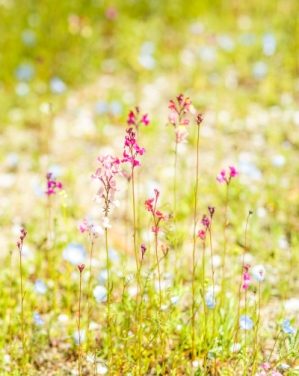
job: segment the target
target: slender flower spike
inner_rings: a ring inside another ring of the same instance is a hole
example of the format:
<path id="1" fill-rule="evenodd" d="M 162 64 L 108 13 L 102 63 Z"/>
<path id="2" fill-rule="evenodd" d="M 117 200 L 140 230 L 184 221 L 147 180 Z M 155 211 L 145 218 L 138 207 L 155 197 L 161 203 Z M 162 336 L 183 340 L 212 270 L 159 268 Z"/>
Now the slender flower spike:
<path id="1" fill-rule="evenodd" d="M 56 180 L 56 179 L 50 171 L 46 176 L 47 180 L 47 188 L 46 192 L 45 192 L 47 196 L 55 195 L 57 192 L 58 191 L 62 190 L 63 186 L 61 182 Z"/>
<path id="2" fill-rule="evenodd" d="M 152 214 L 153 220 L 152 232 L 157 234 L 160 230 L 159 226 L 160 222 L 165 220 L 168 219 L 168 216 L 164 214 L 159 210 L 157 208 L 157 203 L 160 193 L 157 189 L 154 189 L 154 198 L 151 198 L 145 201 L 145 206 L 146 210 Z"/>
<path id="3" fill-rule="evenodd" d="M 78 227 L 80 232 L 83 233 L 88 233 L 90 237 L 97 238 L 98 236 L 103 234 L 103 230 L 100 226 L 96 225 L 92 222 L 85 218 L 79 223 Z"/>
<path id="4" fill-rule="evenodd" d="M 99 166 L 96 171 L 91 177 L 99 181 L 100 185 L 97 195 L 98 198 L 103 201 L 103 210 L 105 217 L 107 217 L 114 199 L 115 192 L 117 191 L 116 177 L 121 174 L 119 169 L 120 163 L 119 159 L 110 155 L 106 155 L 98 158 Z"/>
<path id="5" fill-rule="evenodd" d="M 136 132 L 141 125 L 147 126 L 150 124 L 150 120 L 149 119 L 148 114 L 146 114 L 140 115 L 140 111 L 139 107 L 135 107 L 135 109 L 130 111 L 128 115 L 127 122 L 128 126 L 130 127 L 134 126 L 136 130 Z"/>
<path id="6" fill-rule="evenodd" d="M 132 128 L 128 128 L 126 131 L 125 141 L 124 146 L 122 163 L 130 163 L 133 169 L 134 168 L 140 165 L 140 161 L 136 158 L 143 155 L 145 151 L 145 149 L 139 146 L 137 142 L 135 133 Z"/>
<path id="7" fill-rule="evenodd" d="M 170 100 L 168 106 L 170 111 L 168 117 L 169 123 L 174 126 L 175 131 L 176 143 L 182 143 L 186 141 L 188 134 L 187 128 L 185 127 L 189 125 L 189 120 L 188 116 L 190 112 L 191 102 L 190 97 L 185 97 L 182 93 L 174 100 Z M 197 123 L 203 121 L 198 114 Z"/>
<path id="8" fill-rule="evenodd" d="M 229 171 L 227 171 L 224 169 L 221 170 L 216 179 L 220 183 L 224 183 L 228 185 L 230 184 L 232 178 L 234 178 L 238 176 L 239 174 L 237 170 L 234 166 L 229 166 Z"/>
<path id="9" fill-rule="evenodd" d="M 19 250 L 20 251 L 21 251 L 23 246 L 24 240 L 25 239 L 27 235 L 27 231 L 23 228 L 22 229 L 21 227 L 20 232 L 19 238 L 17 242 L 17 246 Z"/>

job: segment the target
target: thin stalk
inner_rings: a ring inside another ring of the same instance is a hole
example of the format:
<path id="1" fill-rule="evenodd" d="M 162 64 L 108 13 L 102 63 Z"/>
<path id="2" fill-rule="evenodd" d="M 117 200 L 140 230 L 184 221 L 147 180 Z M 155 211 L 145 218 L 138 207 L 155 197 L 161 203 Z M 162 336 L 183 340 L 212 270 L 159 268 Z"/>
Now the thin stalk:
<path id="1" fill-rule="evenodd" d="M 242 260 L 241 270 L 240 277 L 240 281 L 238 293 L 238 308 L 237 312 L 236 329 L 235 337 L 234 341 L 236 344 L 238 340 L 239 326 L 240 313 L 241 297 L 242 285 L 243 277 L 243 272 L 245 264 L 245 254 L 248 248 L 247 242 L 248 234 L 249 221 L 251 214 L 252 216 L 252 211 L 249 211 L 246 221 L 244 239 L 244 250 Z"/>
<path id="2" fill-rule="evenodd" d="M 203 246 L 202 265 L 202 290 L 203 302 L 204 320 L 204 344 L 208 343 L 207 342 L 207 309 L 205 299 L 205 256 L 205 250 L 206 246 L 205 245 L 205 241 L 203 241 Z M 203 365 L 204 371 L 206 368 L 206 352 L 204 356 L 204 361 Z"/>
<path id="3" fill-rule="evenodd" d="M 225 275 L 227 247 L 227 237 L 228 217 L 228 212 L 229 192 L 229 183 L 227 183 L 226 186 L 225 211 L 224 209 L 224 224 L 223 231 L 224 241 L 223 245 L 222 266 L 222 282 L 221 301 L 221 305 L 223 305 L 223 301 L 225 296 L 226 284 Z"/>
<path id="4" fill-rule="evenodd" d="M 173 211 L 174 223 L 176 220 L 176 214 L 177 196 L 177 168 L 178 150 L 178 143 L 176 140 L 175 144 L 174 155 L 174 169 L 173 188 Z"/>
<path id="5" fill-rule="evenodd" d="M 79 376 L 83 375 L 82 374 L 82 354 L 81 335 L 81 305 L 82 287 L 82 273 L 80 270 L 79 294 L 78 305 L 78 336 L 79 340 L 78 347 L 78 372 Z"/>
<path id="6" fill-rule="evenodd" d="M 255 366 L 258 349 L 258 334 L 260 321 L 261 305 L 261 282 L 259 282 L 258 285 L 258 297 L 257 314 L 257 318 L 255 332 L 254 349 L 254 353 L 252 365 L 252 375 L 254 375 L 255 371 Z"/>
<path id="7" fill-rule="evenodd" d="M 106 259 L 107 279 L 107 322 L 108 342 L 108 358 L 109 370 L 110 370 L 112 355 L 112 348 L 111 327 L 111 289 L 110 262 L 109 258 L 108 241 L 108 230 L 109 229 L 105 228 L 105 239 Z"/>
<path id="8" fill-rule="evenodd" d="M 94 243 L 94 238 L 92 234 L 91 237 L 90 247 L 89 258 L 89 272 L 88 287 L 87 292 L 88 290 L 87 299 L 87 344 L 89 347 L 90 339 L 90 332 L 89 328 L 90 326 L 91 310 L 91 306 L 90 302 L 91 296 L 91 291 L 92 271 L 92 262 Z"/>
<path id="9" fill-rule="evenodd" d="M 20 291 L 21 311 L 21 337 L 22 345 L 23 355 L 25 358 L 26 351 L 25 332 L 24 310 L 24 299 L 23 282 L 23 278 L 22 259 L 22 247 L 23 249 L 22 245 L 21 248 L 19 250 L 19 262 L 20 282 Z"/>
<path id="10" fill-rule="evenodd" d="M 211 269 L 212 279 L 212 283 L 213 299 L 215 299 L 215 273 L 213 259 L 214 258 L 213 253 L 212 233 L 212 227 L 211 229 L 212 224 L 211 224 L 208 231 L 209 231 L 210 252 L 211 258 Z M 215 333 L 215 309 L 213 309 L 212 324 L 212 338 L 214 341 Z"/>
<path id="11" fill-rule="evenodd" d="M 200 127 L 198 124 L 197 128 L 197 132 L 196 155 L 196 176 L 194 192 L 194 202 L 193 225 L 193 239 L 192 262 L 192 297 L 191 314 L 192 322 L 191 320 L 192 326 L 192 361 L 195 357 L 195 291 L 195 265 L 196 243 L 197 238 L 196 234 L 197 216 L 198 193 L 199 171 L 199 143 Z"/>

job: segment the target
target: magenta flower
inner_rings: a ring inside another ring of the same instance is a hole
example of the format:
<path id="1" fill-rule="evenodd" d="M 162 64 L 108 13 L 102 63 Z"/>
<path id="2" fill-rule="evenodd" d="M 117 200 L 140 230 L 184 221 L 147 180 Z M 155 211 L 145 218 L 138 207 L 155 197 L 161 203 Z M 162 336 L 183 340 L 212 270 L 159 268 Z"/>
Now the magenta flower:
<path id="1" fill-rule="evenodd" d="M 92 176 L 92 178 L 99 180 L 100 186 L 96 196 L 103 201 L 103 210 L 106 217 L 108 215 L 110 208 L 113 203 L 115 193 L 117 190 L 116 177 L 121 174 L 119 167 L 120 167 L 120 160 L 117 158 L 110 155 L 106 155 L 97 159 L 100 165 Z"/>
<path id="2" fill-rule="evenodd" d="M 206 231 L 202 229 L 200 231 L 199 229 L 197 236 L 198 234 L 198 236 L 201 240 L 205 240 L 206 236 Z"/>
<path id="3" fill-rule="evenodd" d="M 220 183 L 224 183 L 228 185 L 230 183 L 231 179 L 237 177 L 239 174 L 237 170 L 234 166 L 229 166 L 229 170 L 228 172 L 224 169 L 221 170 L 216 179 Z"/>
<path id="4" fill-rule="evenodd" d="M 147 247 L 143 244 L 141 244 L 140 248 L 141 250 L 142 260 L 147 249 Z"/>
<path id="5" fill-rule="evenodd" d="M 154 198 L 151 198 L 145 201 L 145 206 L 146 210 L 152 214 L 153 220 L 152 232 L 156 234 L 160 231 L 159 225 L 161 221 L 168 219 L 168 216 L 164 214 L 159 210 L 157 210 L 157 203 L 160 193 L 157 189 L 154 189 Z"/>
<path id="6" fill-rule="evenodd" d="M 49 196 L 54 195 L 59 191 L 62 190 L 63 186 L 61 182 L 56 180 L 56 179 L 50 171 L 46 176 L 47 180 L 47 189 L 45 193 Z"/>
<path id="7" fill-rule="evenodd" d="M 251 282 L 251 277 L 249 273 L 250 267 L 250 265 L 249 264 L 245 264 L 243 268 L 243 272 L 242 281 L 243 279 L 242 287 L 245 291 L 246 290 L 248 289 Z"/>
<path id="8" fill-rule="evenodd" d="M 134 168 L 140 165 L 140 161 L 136 157 L 141 156 L 145 153 L 145 149 L 139 146 L 137 142 L 135 133 L 132 128 L 127 128 L 126 133 L 124 147 L 122 163 L 130 163 L 133 169 Z"/>
<path id="9" fill-rule="evenodd" d="M 128 123 L 129 127 L 134 126 L 137 131 L 139 127 L 141 125 L 149 126 L 148 125 L 150 124 L 150 120 L 149 119 L 148 114 L 146 114 L 140 115 L 140 111 L 139 107 L 135 107 L 135 109 L 130 111 L 128 115 L 127 121 L 127 125 Z"/>

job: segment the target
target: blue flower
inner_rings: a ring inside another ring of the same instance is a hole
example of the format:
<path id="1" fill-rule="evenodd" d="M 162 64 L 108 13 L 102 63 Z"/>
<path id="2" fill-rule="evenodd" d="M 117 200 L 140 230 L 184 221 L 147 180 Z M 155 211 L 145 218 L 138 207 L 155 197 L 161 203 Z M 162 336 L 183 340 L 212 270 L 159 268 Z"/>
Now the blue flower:
<path id="1" fill-rule="evenodd" d="M 253 321 L 246 315 L 242 315 L 240 318 L 239 324 L 241 329 L 246 330 L 251 330 L 253 327 Z"/>
<path id="2" fill-rule="evenodd" d="M 35 73 L 35 70 L 32 64 L 28 63 L 23 63 L 19 65 L 15 72 L 16 76 L 19 81 L 30 81 L 33 77 Z"/>
<path id="3" fill-rule="evenodd" d="M 102 302 L 106 301 L 107 295 L 107 291 L 105 287 L 100 285 L 98 285 L 94 288 L 93 293 L 93 294 L 97 302 Z"/>
<path id="4" fill-rule="evenodd" d="M 35 324 L 38 326 L 42 326 L 44 325 L 44 321 L 40 315 L 40 314 L 35 312 L 33 315 L 33 319 Z"/>
<path id="5" fill-rule="evenodd" d="M 62 94 L 67 88 L 66 84 L 58 77 L 55 77 L 51 79 L 50 83 L 50 87 L 51 91 L 55 94 Z"/>
<path id="6" fill-rule="evenodd" d="M 281 325 L 282 329 L 285 334 L 289 334 L 292 335 L 296 333 L 296 329 L 293 327 L 292 326 L 289 319 L 285 319 L 282 323 Z"/>
<path id="7" fill-rule="evenodd" d="M 64 250 L 63 253 L 63 258 L 67 261 L 74 265 L 79 265 L 77 264 L 85 263 L 87 255 L 85 250 L 83 246 L 79 244 L 70 243 Z"/>
<path id="8" fill-rule="evenodd" d="M 39 280 L 36 280 L 34 287 L 36 292 L 40 294 L 45 294 L 47 291 L 47 286 L 42 280 L 38 279 Z"/>
<path id="9" fill-rule="evenodd" d="M 205 297 L 205 299 L 206 305 L 208 309 L 214 309 L 216 305 L 216 302 L 215 298 L 213 294 L 213 292 L 208 292 Z"/>

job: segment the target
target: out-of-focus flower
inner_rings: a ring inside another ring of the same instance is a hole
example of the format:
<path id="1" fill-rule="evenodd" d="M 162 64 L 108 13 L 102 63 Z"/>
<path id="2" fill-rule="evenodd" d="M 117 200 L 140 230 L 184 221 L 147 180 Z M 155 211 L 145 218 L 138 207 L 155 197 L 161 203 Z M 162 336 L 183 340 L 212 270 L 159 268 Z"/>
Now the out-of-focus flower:
<path id="1" fill-rule="evenodd" d="M 99 181 L 100 186 L 96 196 L 103 202 L 103 209 L 105 217 L 107 217 L 114 199 L 114 196 L 117 189 L 116 177 L 120 175 L 120 171 L 119 168 L 120 164 L 120 160 L 110 155 L 107 155 L 98 157 L 99 166 L 96 171 L 91 177 Z"/>
<path id="2" fill-rule="evenodd" d="M 251 273 L 254 279 L 258 282 L 263 282 L 265 278 L 265 273 L 266 273 L 265 269 L 263 265 L 256 265 L 251 269 Z"/>
<path id="3" fill-rule="evenodd" d="M 175 131 L 176 143 L 181 143 L 186 141 L 188 134 L 187 128 L 186 127 L 190 122 L 189 118 L 191 103 L 190 97 L 185 97 L 182 93 L 173 100 L 169 101 L 168 107 L 170 111 L 168 117 L 169 123 L 174 126 Z"/>
<path id="4" fill-rule="evenodd" d="M 296 333 L 296 329 L 292 326 L 289 319 L 285 319 L 285 321 L 284 319 L 281 325 L 281 327 L 284 333 L 287 334 L 292 335 Z"/>
<path id="5" fill-rule="evenodd" d="M 107 290 L 104 286 L 98 285 L 94 288 L 93 293 L 93 294 L 97 302 L 105 302 L 107 297 Z"/>
<path id="6" fill-rule="evenodd" d="M 217 177 L 217 181 L 220 183 L 224 183 L 228 185 L 231 181 L 231 179 L 238 176 L 239 174 L 235 166 L 229 166 L 229 171 L 227 171 L 224 169 L 221 170 Z"/>
<path id="7" fill-rule="evenodd" d="M 63 258 L 67 261 L 74 265 L 77 265 L 85 262 L 87 255 L 85 250 L 83 246 L 79 244 L 71 243 L 64 249 L 63 254 Z"/>
<path id="8" fill-rule="evenodd" d="M 47 188 L 46 192 L 45 192 L 47 196 L 55 195 L 57 192 L 62 190 L 63 186 L 61 182 L 56 180 L 56 179 L 50 171 L 46 176 L 47 182 Z"/>
<path id="9" fill-rule="evenodd" d="M 216 305 L 216 302 L 215 297 L 212 290 L 206 293 L 205 299 L 206 305 L 208 309 L 214 309 Z"/>
<path id="10" fill-rule="evenodd" d="M 245 264 L 243 267 L 243 273 L 242 277 L 243 281 L 242 288 L 245 290 L 247 290 L 249 287 L 251 280 L 251 278 L 249 272 L 250 266 L 249 264 Z"/>
<path id="11" fill-rule="evenodd" d="M 246 330 L 251 330 L 253 327 L 253 323 L 252 319 L 248 316 L 247 315 L 243 315 L 240 317 L 239 324 L 241 329 Z"/>
<path id="12" fill-rule="evenodd" d="M 139 107 L 135 107 L 135 109 L 130 111 L 128 115 L 127 122 L 127 123 L 129 127 L 134 126 L 136 130 L 137 131 L 140 126 L 143 125 L 148 126 L 150 123 L 150 121 L 147 113 L 142 115 L 141 116 Z"/>
<path id="13" fill-rule="evenodd" d="M 81 331 L 76 330 L 73 335 L 74 340 L 77 345 L 80 344 L 85 341 L 85 330 L 83 329 L 79 330 Z"/>
<path id="14" fill-rule="evenodd" d="M 33 318 L 35 325 L 39 326 L 43 326 L 44 325 L 44 321 L 41 316 L 40 314 L 35 312 L 33 315 Z"/>
<path id="15" fill-rule="evenodd" d="M 35 291 L 39 294 L 44 294 L 46 293 L 48 288 L 44 281 L 43 281 L 39 279 L 35 281 L 34 287 Z"/>

